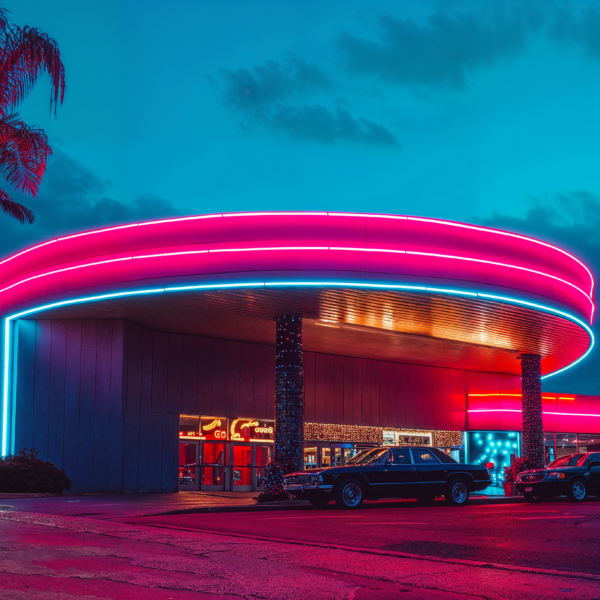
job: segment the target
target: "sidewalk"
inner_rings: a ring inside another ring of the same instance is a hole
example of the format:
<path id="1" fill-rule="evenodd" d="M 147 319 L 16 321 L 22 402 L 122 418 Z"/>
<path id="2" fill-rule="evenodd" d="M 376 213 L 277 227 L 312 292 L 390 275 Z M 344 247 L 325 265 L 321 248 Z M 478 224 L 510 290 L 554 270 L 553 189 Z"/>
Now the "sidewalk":
<path id="1" fill-rule="evenodd" d="M 282 510 L 313 510 L 307 501 L 274 502 L 260 505 L 256 503 L 258 492 L 180 492 L 168 494 L 99 494 L 39 496 L 23 498 L 21 494 L 10 495 L 6 494 L 0 495 L 0 511 L 17 511 L 80 517 L 92 517 L 96 519 L 109 519 L 138 516 L 180 514 L 238 512 L 254 512 Z M 472 495 L 468 502 L 472 505 L 524 503 L 523 497 Z M 378 504 L 388 504 L 392 506 L 400 506 L 405 503 L 413 503 L 413 500 L 379 500 Z M 443 500 L 438 500 L 435 504 L 444 505 Z"/>

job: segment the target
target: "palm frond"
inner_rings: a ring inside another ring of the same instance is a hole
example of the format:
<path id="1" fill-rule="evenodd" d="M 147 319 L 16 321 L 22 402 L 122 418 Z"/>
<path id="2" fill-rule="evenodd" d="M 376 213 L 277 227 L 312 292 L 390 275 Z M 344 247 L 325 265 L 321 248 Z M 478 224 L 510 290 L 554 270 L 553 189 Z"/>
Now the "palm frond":
<path id="1" fill-rule="evenodd" d="M 0 120 L 0 173 L 16 190 L 29 195 L 37 195 L 38 188 L 46 169 L 47 161 L 52 152 L 46 135 L 44 131 L 27 125 L 18 119 L 18 115 L 14 114 Z"/>
<path id="2" fill-rule="evenodd" d="M 65 72 L 57 43 L 46 34 L 35 28 L 26 27 L 20 28 L 11 23 L 4 12 L 0 12 L 0 105 L 4 110 L 4 114 L 25 98 L 41 74 L 46 73 L 51 77 L 51 86 L 50 109 L 54 106 L 55 111 L 58 104 L 63 102 L 65 89 Z"/>
<path id="3" fill-rule="evenodd" d="M 32 211 L 20 204 L 13 201 L 10 197 L 4 190 L 0 189 L 0 210 L 3 212 L 16 219 L 22 224 L 26 222 L 31 224 L 35 221 L 35 217 Z"/>

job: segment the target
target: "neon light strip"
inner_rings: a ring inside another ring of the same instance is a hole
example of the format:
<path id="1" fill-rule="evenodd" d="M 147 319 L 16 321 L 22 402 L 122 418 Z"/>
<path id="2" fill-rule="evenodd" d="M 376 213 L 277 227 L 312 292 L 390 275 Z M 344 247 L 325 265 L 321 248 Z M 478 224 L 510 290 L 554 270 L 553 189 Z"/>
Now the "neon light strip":
<path id="1" fill-rule="evenodd" d="M 359 213 L 311 212 L 280 212 L 221 213 L 183 217 L 136 223 L 90 231 L 57 238 L 32 247 L 9 257 L 0 262 L 1 265 L 32 250 L 40 248 L 48 244 L 73 238 L 133 227 L 144 226 L 212 218 L 229 217 L 272 216 L 334 216 L 365 218 L 379 218 L 397 220 L 405 220 L 434 223 L 446 226 L 456 227 L 516 238 L 540 245 L 559 252 L 572 259 L 586 270 L 591 280 L 590 297 L 594 291 L 595 282 L 591 272 L 585 264 L 573 255 L 561 248 L 534 238 L 500 230 L 450 221 L 446 221 L 430 218 L 394 215 Z"/>
<path id="2" fill-rule="evenodd" d="M 521 398 L 523 394 L 515 394 L 493 393 L 487 393 L 485 394 L 468 394 L 468 397 L 498 397 L 502 398 L 511 397 L 516 397 Z M 556 400 L 556 396 L 542 396 L 542 399 Z M 573 400 L 576 398 L 564 397 L 559 397 L 559 399 L 568 399 Z"/>
<path id="3" fill-rule="evenodd" d="M 304 281 L 306 282 L 261 282 L 214 284 L 208 284 L 139 290 L 134 290 L 65 300 L 32 308 L 9 316 L 4 319 L 4 372 L 2 410 L 2 456 L 7 456 L 8 432 L 8 385 L 11 357 L 11 321 L 23 316 L 62 306 L 77 304 L 121 297 L 179 291 L 207 289 L 221 289 L 251 287 L 271 287 L 275 286 L 298 287 L 339 287 L 383 289 L 398 289 L 436 293 L 462 293 L 461 291 L 443 290 L 431 287 L 391 284 L 390 285 L 352 282 Z M 560 315 L 582 326 L 587 332 L 590 337 L 590 346 L 584 355 L 566 367 L 542 377 L 542 379 L 555 375 L 572 367 L 585 358 L 592 350 L 595 340 L 592 330 L 581 320 L 560 310 L 524 301 L 519 299 L 495 296 L 477 292 L 477 297 L 492 299 L 502 302 L 533 307 L 543 311 Z M 478 412 L 494 412 L 491 410 L 482 410 Z M 496 409 L 510 412 L 510 409 Z M 13 415 L 15 409 L 13 405 Z"/>
<path id="4" fill-rule="evenodd" d="M 544 415 L 572 416 L 575 417 L 596 417 L 600 418 L 600 414 L 590 414 L 574 413 L 552 412 L 543 411 Z M 471 413 L 478 413 L 501 412 L 505 412 L 522 413 L 522 410 L 510 409 L 471 409 L 466 412 Z"/>
<path id="5" fill-rule="evenodd" d="M 520 266 L 473 258 L 431 253 L 384 249 L 368 248 L 332 247 L 320 246 L 316 247 L 308 246 L 291 246 L 287 247 L 226 248 L 175 252 L 131 256 L 88 263 L 54 270 L 29 277 L 14 283 L 0 290 L 1 293 L 27 282 L 51 275 L 83 268 L 128 260 L 188 255 L 230 252 L 248 252 L 281 251 L 289 250 L 293 251 L 304 250 L 321 251 L 325 250 L 406 254 L 466 261 L 492 265 L 521 270 L 533 273 L 565 283 L 584 295 L 591 305 L 591 314 L 590 321 L 593 316 L 595 308 L 593 301 L 584 291 L 573 284 L 556 276 Z M 467 295 L 476 296 L 469 292 L 462 292 L 454 290 L 450 293 L 460 293 Z"/>

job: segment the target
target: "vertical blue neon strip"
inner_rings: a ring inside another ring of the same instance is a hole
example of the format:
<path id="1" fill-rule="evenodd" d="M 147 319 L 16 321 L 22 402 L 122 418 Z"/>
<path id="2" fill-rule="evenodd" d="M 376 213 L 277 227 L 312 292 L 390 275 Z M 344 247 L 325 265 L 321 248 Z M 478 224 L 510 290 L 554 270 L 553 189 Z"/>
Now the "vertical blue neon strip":
<path id="1" fill-rule="evenodd" d="M 546 306 L 513 298 L 488 294 L 433 287 L 396 284 L 382 284 L 357 282 L 321 281 L 285 281 L 283 282 L 259 282 L 206 284 L 137 290 L 72 299 L 44 305 L 17 313 L 5 318 L 4 323 L 4 366 L 2 412 L 2 456 L 6 456 L 8 452 L 9 395 L 8 391 L 10 375 L 11 358 L 11 321 L 23 316 L 66 305 L 83 303 L 128 296 L 181 291 L 257 287 L 338 287 L 401 290 L 417 292 L 475 296 L 484 299 L 526 306 L 562 316 L 584 328 L 590 337 L 591 343 L 587 351 L 578 359 L 569 365 L 557 371 L 547 374 L 541 378 L 544 379 L 562 372 L 572 367 L 584 359 L 591 351 L 595 342 L 594 334 L 589 326 L 579 319 L 565 312 Z M 15 407 L 16 397 L 13 397 L 12 415 L 16 413 Z M 15 446 L 13 438 L 11 446 Z"/>

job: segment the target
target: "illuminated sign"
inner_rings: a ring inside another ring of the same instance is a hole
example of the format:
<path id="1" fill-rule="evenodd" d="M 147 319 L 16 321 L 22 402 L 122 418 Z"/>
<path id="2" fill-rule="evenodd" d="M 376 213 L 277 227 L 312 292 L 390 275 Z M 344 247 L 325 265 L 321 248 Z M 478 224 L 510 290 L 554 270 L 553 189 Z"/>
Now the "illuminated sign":
<path id="1" fill-rule="evenodd" d="M 200 426 L 201 438 L 207 440 L 227 440 L 227 418 L 211 417 L 200 417 Z"/>
<path id="2" fill-rule="evenodd" d="M 261 421 L 253 419 L 235 419 L 230 422 L 229 432 L 231 441 L 254 441 L 260 439 L 270 440 L 274 439 L 274 429 L 273 422 L 269 421 Z"/>

